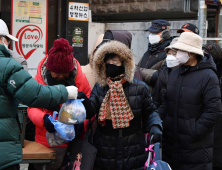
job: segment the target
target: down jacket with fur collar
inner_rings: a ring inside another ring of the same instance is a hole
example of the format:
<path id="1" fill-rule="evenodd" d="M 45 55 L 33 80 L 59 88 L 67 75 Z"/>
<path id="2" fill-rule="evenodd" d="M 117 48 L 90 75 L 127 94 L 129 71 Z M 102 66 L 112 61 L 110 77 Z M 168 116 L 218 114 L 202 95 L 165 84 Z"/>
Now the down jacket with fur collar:
<path id="1" fill-rule="evenodd" d="M 178 68 L 174 69 L 170 74 L 167 86 L 167 92 L 166 101 L 159 109 L 161 115 L 163 115 L 166 110 L 168 115 L 160 117 L 165 117 L 163 124 L 164 131 L 163 132 L 163 160 L 169 163 L 173 170 L 212 170 L 214 133 L 214 127 L 222 112 L 221 103 L 221 97 L 218 79 L 215 73 L 216 69 L 216 66 L 211 56 L 205 53 L 205 56 L 198 62 L 196 66 L 188 66 L 182 65 Z"/>
<path id="2" fill-rule="evenodd" d="M 99 112 L 100 107 L 106 94 L 110 87 L 106 84 L 106 80 L 107 80 L 105 67 L 104 58 L 107 53 L 114 53 L 118 55 L 123 61 L 125 68 L 125 79 L 127 80 L 123 85 L 124 92 L 134 115 L 134 119 L 130 121 L 130 127 L 121 129 L 112 129 L 112 120 L 106 120 L 106 124 L 102 127 L 99 123 L 94 138 L 94 144 L 98 150 L 94 170 L 143 170 L 147 158 L 147 154 L 145 151 L 146 144 L 145 143 L 144 132 L 149 132 L 151 126 L 156 125 L 162 128 L 160 117 L 159 118 L 155 105 L 153 104 L 148 86 L 143 82 L 133 78 L 134 76 L 135 63 L 134 62 L 134 57 L 131 51 L 128 47 L 121 43 L 116 41 L 112 41 L 102 45 L 95 54 L 94 63 L 94 68 L 97 75 L 99 75 L 99 83 L 96 84 L 93 89 L 90 97 L 91 105 L 94 114 Z"/>

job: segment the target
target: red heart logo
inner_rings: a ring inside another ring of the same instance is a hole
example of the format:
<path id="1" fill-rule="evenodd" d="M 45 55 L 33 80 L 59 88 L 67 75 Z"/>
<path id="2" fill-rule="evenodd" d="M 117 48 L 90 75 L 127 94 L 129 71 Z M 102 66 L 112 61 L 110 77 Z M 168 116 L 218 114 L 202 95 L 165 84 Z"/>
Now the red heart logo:
<path id="1" fill-rule="evenodd" d="M 21 55 L 23 55 L 26 60 L 30 57 L 37 48 L 31 50 L 26 53 L 28 54 L 24 54 L 24 52 L 22 46 L 23 36 L 26 32 L 30 31 L 28 32 L 32 32 L 37 31 L 38 33 L 38 38 L 33 44 L 37 43 L 41 38 L 42 40 L 43 35 L 42 31 L 38 26 L 34 25 L 29 25 L 22 27 L 18 32 L 16 36 L 16 39 L 17 37 L 19 41 L 15 43 L 17 52 Z M 34 27 L 33 29 L 29 28 L 26 27 Z"/>

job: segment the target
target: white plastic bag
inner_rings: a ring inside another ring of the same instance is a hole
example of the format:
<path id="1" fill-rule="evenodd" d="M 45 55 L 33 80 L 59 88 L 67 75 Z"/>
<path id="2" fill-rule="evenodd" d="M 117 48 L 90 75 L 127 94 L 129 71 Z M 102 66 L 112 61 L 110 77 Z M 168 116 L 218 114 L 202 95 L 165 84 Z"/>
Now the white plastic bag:
<path id="1" fill-rule="evenodd" d="M 61 145 L 67 143 L 67 141 L 62 139 L 56 135 L 54 134 L 56 133 L 49 133 L 47 130 L 46 135 L 47 141 L 50 146 L 52 147 Z"/>
<path id="2" fill-rule="evenodd" d="M 83 106 L 82 101 L 85 99 L 77 99 L 75 100 L 69 100 L 65 103 L 62 106 L 59 112 L 59 116 L 58 120 L 61 122 L 68 124 L 78 124 L 83 123 L 86 118 L 86 111 L 84 105 Z"/>
<path id="3" fill-rule="evenodd" d="M 67 143 L 68 141 L 72 141 L 75 137 L 75 130 L 73 125 L 68 125 L 60 122 L 56 120 L 55 119 L 55 118 L 58 113 L 55 111 L 54 110 L 53 117 L 49 116 L 49 120 L 54 124 L 54 127 L 56 131 L 53 133 L 46 132 L 46 137 L 48 142 L 50 146 L 58 146 Z"/>

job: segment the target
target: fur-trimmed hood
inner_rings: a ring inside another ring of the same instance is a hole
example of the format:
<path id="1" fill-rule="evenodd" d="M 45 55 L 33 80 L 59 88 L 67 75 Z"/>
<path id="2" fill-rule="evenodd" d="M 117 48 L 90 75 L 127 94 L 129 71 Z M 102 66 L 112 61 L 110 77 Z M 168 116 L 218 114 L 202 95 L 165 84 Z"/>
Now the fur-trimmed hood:
<path id="1" fill-rule="evenodd" d="M 125 69 L 125 79 L 129 82 L 133 82 L 133 80 L 135 69 L 135 65 L 134 56 L 131 50 L 124 44 L 120 42 L 113 40 L 103 44 L 96 52 L 94 55 L 93 66 L 94 71 L 95 69 L 95 73 L 98 78 L 98 82 L 101 86 L 105 86 L 107 83 L 106 67 L 105 64 L 104 59 L 107 53 L 114 53 L 118 55 L 123 62 Z"/>

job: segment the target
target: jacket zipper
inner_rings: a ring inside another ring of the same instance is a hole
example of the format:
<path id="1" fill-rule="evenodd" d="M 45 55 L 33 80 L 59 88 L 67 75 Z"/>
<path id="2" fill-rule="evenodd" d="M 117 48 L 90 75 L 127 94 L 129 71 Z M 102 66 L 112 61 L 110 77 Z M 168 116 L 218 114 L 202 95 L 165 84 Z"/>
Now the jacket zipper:
<path id="1" fill-rule="evenodd" d="M 185 74 L 184 76 L 179 75 L 179 78 L 182 78 L 179 88 L 179 96 L 177 100 L 177 112 L 175 116 L 175 121 L 176 119 L 175 123 L 175 127 L 173 128 L 175 128 L 176 136 L 176 151 L 178 154 L 178 121 L 179 107 L 179 103 L 180 99 L 182 96 L 182 92 L 184 88 L 182 86 Z"/>

